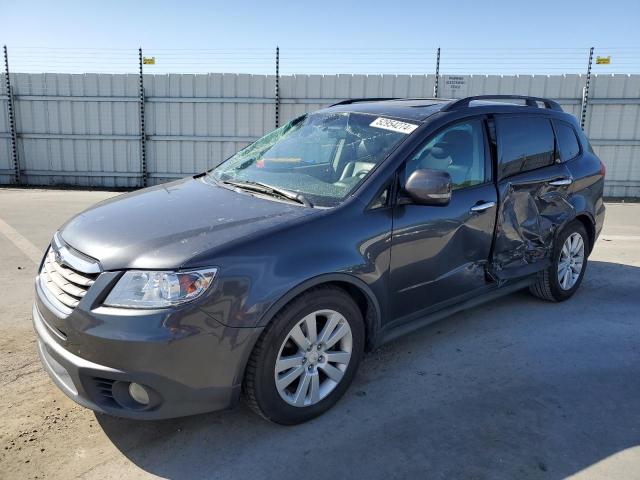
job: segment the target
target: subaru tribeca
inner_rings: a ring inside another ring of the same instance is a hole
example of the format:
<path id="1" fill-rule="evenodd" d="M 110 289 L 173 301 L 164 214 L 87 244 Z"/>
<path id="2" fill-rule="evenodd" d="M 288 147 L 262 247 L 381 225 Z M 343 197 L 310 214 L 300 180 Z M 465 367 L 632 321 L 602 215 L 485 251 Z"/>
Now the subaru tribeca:
<path id="1" fill-rule="evenodd" d="M 266 419 L 287 425 L 306 421 L 326 411 L 345 393 L 366 350 L 461 309 L 524 288 L 548 302 L 569 299 L 580 286 L 594 242 L 602 228 L 604 168 L 574 118 L 552 100 L 515 96 L 482 96 L 455 100 L 429 99 L 349 100 L 295 119 L 253 143 L 207 173 L 115 197 L 94 206 L 68 221 L 55 234 L 38 273 L 33 317 L 41 360 L 54 382 L 73 400 L 93 410 L 136 419 L 159 419 L 229 408 L 244 394 L 249 405 Z"/>

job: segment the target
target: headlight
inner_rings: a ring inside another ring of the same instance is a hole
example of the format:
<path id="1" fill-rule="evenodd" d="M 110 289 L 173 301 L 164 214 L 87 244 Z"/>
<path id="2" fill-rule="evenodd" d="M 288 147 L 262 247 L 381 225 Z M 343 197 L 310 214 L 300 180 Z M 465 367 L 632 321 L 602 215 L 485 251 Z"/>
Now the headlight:
<path id="1" fill-rule="evenodd" d="M 108 295 L 104 303 L 108 306 L 138 308 L 158 308 L 176 305 L 190 301 L 202 295 L 212 283 L 217 271 L 216 267 L 215 268 L 182 272 L 160 271 L 127 271 Z"/>

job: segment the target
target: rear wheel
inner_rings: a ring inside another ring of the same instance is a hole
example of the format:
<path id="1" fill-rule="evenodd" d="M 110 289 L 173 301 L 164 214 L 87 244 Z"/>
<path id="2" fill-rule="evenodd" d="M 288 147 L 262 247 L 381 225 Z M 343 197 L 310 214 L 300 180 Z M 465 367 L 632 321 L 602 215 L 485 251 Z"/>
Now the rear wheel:
<path id="1" fill-rule="evenodd" d="M 550 301 L 563 301 L 571 297 L 578 289 L 584 276 L 587 264 L 587 257 L 589 250 L 589 238 L 584 226 L 580 221 L 573 221 L 565 227 L 556 239 L 551 264 L 548 268 L 538 274 L 537 282 L 530 287 L 530 291 L 537 297 Z"/>
<path id="2" fill-rule="evenodd" d="M 279 312 L 263 333 L 250 357 L 245 376 L 244 390 L 249 406 L 268 420 L 283 424 L 296 424 L 306 421 L 323 413 L 336 403 L 346 390 L 354 377 L 364 350 L 364 324 L 359 308 L 347 293 L 340 289 L 331 287 L 318 287 L 296 298 Z"/>

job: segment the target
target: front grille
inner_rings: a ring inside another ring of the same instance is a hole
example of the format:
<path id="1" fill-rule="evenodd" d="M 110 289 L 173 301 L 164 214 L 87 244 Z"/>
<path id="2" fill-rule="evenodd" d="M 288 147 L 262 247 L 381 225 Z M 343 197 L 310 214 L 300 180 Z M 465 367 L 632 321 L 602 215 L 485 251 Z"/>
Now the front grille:
<path id="1" fill-rule="evenodd" d="M 75 308 L 94 282 L 98 274 L 92 274 L 84 273 L 61 264 L 57 261 L 53 248 L 50 248 L 45 258 L 40 274 L 41 284 L 46 293 L 62 304 L 70 309 Z"/>

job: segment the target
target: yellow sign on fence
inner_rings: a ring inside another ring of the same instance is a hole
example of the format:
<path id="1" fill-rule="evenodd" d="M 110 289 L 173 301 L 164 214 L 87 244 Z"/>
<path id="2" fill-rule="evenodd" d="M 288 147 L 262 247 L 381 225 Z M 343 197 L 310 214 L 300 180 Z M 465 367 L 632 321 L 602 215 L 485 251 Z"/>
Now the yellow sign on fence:
<path id="1" fill-rule="evenodd" d="M 143 57 L 143 64 L 146 65 L 155 65 L 156 61 L 155 62 L 155 57 Z"/>
<path id="2" fill-rule="evenodd" d="M 611 56 L 604 57 L 598 56 L 596 58 L 596 64 L 611 64 Z"/>

